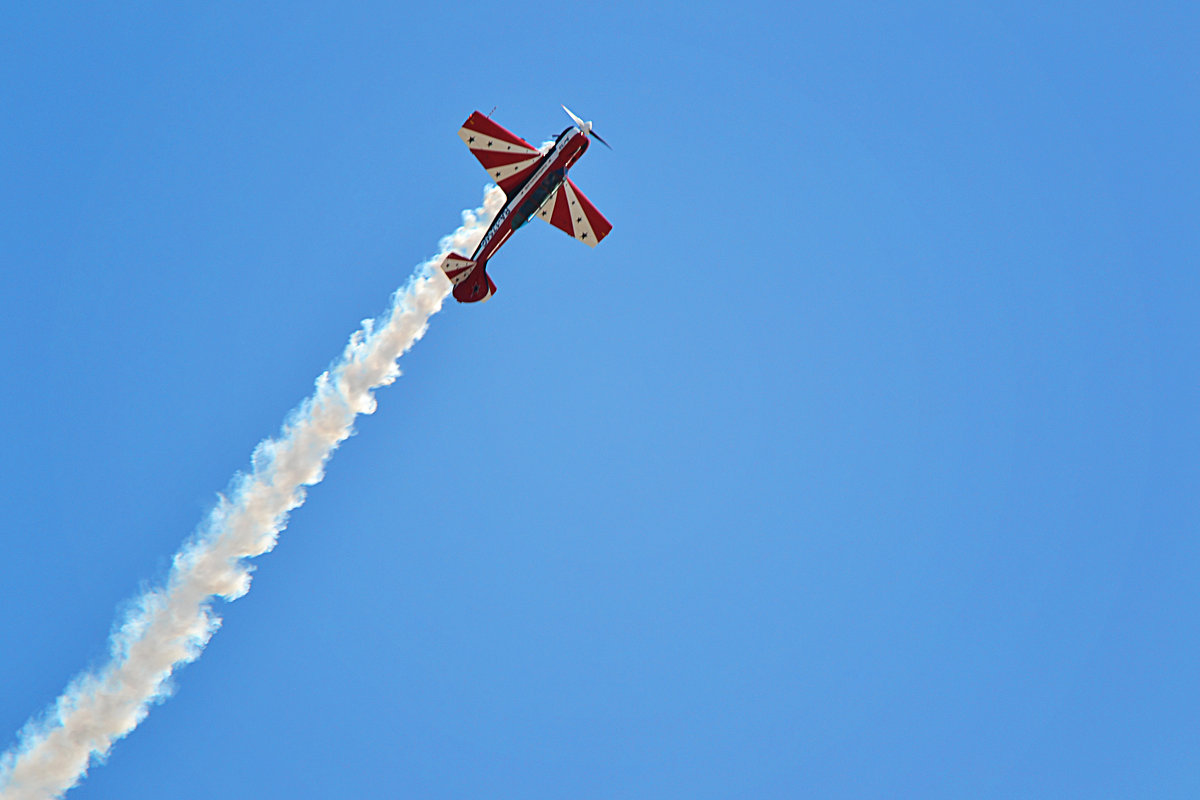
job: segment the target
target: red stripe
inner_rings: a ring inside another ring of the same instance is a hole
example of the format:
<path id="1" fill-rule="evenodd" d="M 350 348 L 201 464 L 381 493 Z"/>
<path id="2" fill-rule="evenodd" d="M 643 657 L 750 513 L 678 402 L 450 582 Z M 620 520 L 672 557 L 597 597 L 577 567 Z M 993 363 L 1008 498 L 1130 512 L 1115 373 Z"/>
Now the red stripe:
<path id="1" fill-rule="evenodd" d="M 536 165 L 536 162 L 529 166 L 510 176 L 498 181 L 498 185 L 507 196 L 511 196 L 529 175 Z"/>
<path id="2" fill-rule="evenodd" d="M 569 235 L 573 236 L 574 227 L 572 223 L 566 186 L 561 186 L 557 194 L 554 209 L 550 219 L 551 224 L 561 229 Z"/>
<path id="3" fill-rule="evenodd" d="M 472 152 L 486 169 L 490 170 L 528 160 L 534 156 L 524 151 L 518 152 L 505 152 L 478 150 L 473 149 Z"/>

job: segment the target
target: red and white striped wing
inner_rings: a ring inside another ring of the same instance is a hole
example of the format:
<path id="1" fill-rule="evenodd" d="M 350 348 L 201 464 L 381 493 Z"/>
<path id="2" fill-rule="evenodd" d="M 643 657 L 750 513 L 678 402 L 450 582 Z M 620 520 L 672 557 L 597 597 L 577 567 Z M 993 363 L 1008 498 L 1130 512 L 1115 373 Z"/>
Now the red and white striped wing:
<path id="1" fill-rule="evenodd" d="M 459 135 L 502 190 L 509 196 L 532 173 L 541 155 L 537 148 L 499 125 L 477 110 L 467 120 L 459 131 Z"/>
<path id="2" fill-rule="evenodd" d="M 578 189 L 569 178 L 550 195 L 538 211 L 537 215 L 582 242 L 593 247 L 611 231 L 613 226 Z"/>

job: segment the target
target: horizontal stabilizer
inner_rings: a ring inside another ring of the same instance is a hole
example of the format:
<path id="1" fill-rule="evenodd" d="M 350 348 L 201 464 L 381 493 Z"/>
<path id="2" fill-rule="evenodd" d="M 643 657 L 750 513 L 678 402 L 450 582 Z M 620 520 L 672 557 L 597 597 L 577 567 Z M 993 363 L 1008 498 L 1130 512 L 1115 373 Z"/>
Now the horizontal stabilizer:
<path id="1" fill-rule="evenodd" d="M 456 253 L 449 253 L 441 263 L 439 267 L 449 280 L 456 286 L 466 279 L 478 263 Z"/>

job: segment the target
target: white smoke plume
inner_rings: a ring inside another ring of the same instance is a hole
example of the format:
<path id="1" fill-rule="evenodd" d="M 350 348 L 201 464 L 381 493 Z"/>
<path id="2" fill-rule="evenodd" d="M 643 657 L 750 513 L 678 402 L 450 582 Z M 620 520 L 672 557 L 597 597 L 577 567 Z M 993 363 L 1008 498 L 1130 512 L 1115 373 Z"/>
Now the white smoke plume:
<path id="1" fill-rule="evenodd" d="M 463 225 L 440 242 L 441 253 L 420 267 L 406 286 L 394 293 L 391 308 L 378 320 L 368 320 L 354 333 L 339 359 L 317 379 L 314 392 L 291 413 L 278 438 L 263 440 L 254 451 L 250 472 L 236 476 L 229 497 L 222 497 L 199 533 L 175 555 L 165 586 L 148 591 L 134 602 L 133 610 L 112 637 L 110 661 L 100 669 L 76 677 L 42 719 L 29 722 L 21 732 L 18 746 L 0 758 L 0 800 L 47 800 L 60 796 L 83 778 L 92 759 L 104 759 L 115 741 L 129 734 L 147 714 L 151 705 L 167 697 L 170 677 L 177 668 L 196 659 L 221 623 L 211 606 L 215 596 L 231 602 L 249 591 L 251 566 L 245 561 L 272 550 L 287 521 L 288 513 L 305 502 L 305 488 L 321 481 L 326 460 L 351 433 L 355 417 L 375 411 L 374 389 L 390 384 L 400 375 L 396 360 L 424 335 L 430 317 L 440 309 L 452 286 L 435 266 L 452 248 L 471 253 L 505 199 L 497 187 L 488 187 L 482 208 L 463 212 Z"/>

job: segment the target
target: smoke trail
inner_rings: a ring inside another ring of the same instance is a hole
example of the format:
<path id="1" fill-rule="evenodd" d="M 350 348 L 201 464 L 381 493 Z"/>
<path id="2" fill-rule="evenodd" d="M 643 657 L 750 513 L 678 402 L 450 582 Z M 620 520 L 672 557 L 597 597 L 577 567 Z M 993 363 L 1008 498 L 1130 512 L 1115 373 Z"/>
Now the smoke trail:
<path id="1" fill-rule="evenodd" d="M 340 358 L 316 382 L 315 391 L 289 417 L 279 438 L 263 440 L 254 451 L 250 473 L 237 475 L 229 498 L 222 498 L 197 536 L 175 555 L 165 586 L 145 592 L 111 640 L 111 659 L 101 670 L 76 677 L 43 720 L 28 723 L 20 735 L 20 744 L 0 760 L 0 800 L 47 800 L 62 794 L 83 779 L 92 757 L 104 758 L 115 741 L 130 733 L 146 715 L 151 704 L 166 698 L 174 669 L 196 659 L 221 622 L 210 606 L 215 595 L 231 602 L 249 591 L 251 566 L 243 561 L 272 550 L 291 510 L 305 502 L 305 488 L 322 481 L 325 462 L 351 431 L 355 417 L 375 411 L 374 389 L 392 383 L 399 374 L 396 360 L 424 334 L 430 316 L 439 311 L 452 286 L 435 266 L 450 249 L 472 251 L 505 199 L 498 187 L 488 188 L 481 208 L 463 212 L 463 225 L 440 243 L 441 254 L 422 265 L 404 288 L 395 292 L 390 309 L 378 320 L 368 320 L 354 333 Z"/>

